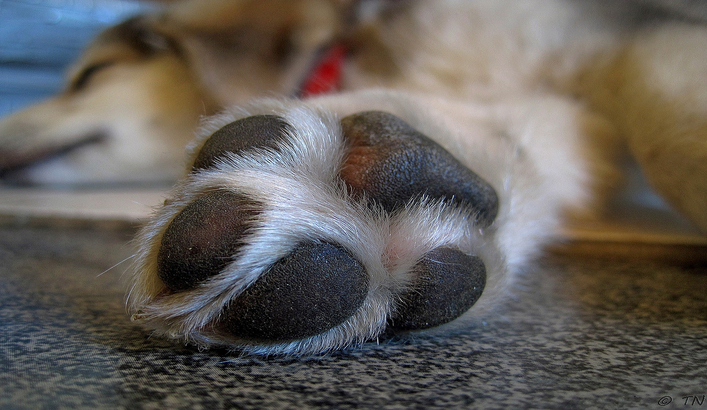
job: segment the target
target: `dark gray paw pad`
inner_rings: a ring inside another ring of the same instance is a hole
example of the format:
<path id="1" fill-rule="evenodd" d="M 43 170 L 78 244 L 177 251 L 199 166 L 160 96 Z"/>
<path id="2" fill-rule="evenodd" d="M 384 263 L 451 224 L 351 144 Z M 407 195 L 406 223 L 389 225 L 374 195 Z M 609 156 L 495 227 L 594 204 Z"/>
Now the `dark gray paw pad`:
<path id="1" fill-rule="evenodd" d="M 181 291 L 193 288 L 205 280 L 220 273 L 232 259 L 241 245 L 252 220 L 257 216 L 262 206 L 241 194 L 225 191 L 213 191 L 202 196 L 184 208 L 172 221 L 163 235 L 157 258 L 158 276 L 168 288 L 174 291 Z"/>
<path id="2" fill-rule="evenodd" d="M 198 170 L 212 167 L 229 153 L 237 153 L 252 148 L 265 148 L 276 149 L 279 142 L 285 139 L 290 126 L 280 117 L 272 115 L 259 115 L 240 119 L 224 126 L 209 137 L 200 150 L 194 162 L 192 170 Z"/>
<path id="3" fill-rule="evenodd" d="M 390 212 L 403 206 L 412 198 L 425 194 L 434 198 L 443 198 L 464 203 L 472 207 L 478 214 L 478 223 L 483 226 L 489 226 L 495 218 L 498 210 L 498 199 L 494 190 L 489 184 L 459 162 L 446 150 L 431 139 L 420 133 L 396 116 L 383 112 L 372 111 L 355 114 L 344 118 L 341 123 L 344 135 L 352 146 L 341 173 L 342 178 L 348 183 L 354 193 L 362 193 L 382 205 L 384 209 Z"/>
<path id="4" fill-rule="evenodd" d="M 316 242 L 299 245 L 288 255 L 277 262 L 252 285 L 230 303 L 223 313 L 220 323 L 224 331 L 241 338 L 257 341 L 280 342 L 299 339 L 319 334 L 342 323 L 356 312 L 363 302 L 368 292 L 368 276 L 363 266 L 347 251 L 331 244 Z"/>
<path id="5" fill-rule="evenodd" d="M 451 321 L 464 313 L 474 305 L 481 295 L 485 286 L 486 276 L 486 269 L 481 259 L 475 256 L 470 256 L 456 249 L 448 248 L 438 248 L 426 254 L 423 258 L 412 270 L 417 279 L 411 285 L 410 289 L 400 296 L 401 304 L 389 320 L 392 328 L 402 330 L 410 330 L 434 327 Z"/>

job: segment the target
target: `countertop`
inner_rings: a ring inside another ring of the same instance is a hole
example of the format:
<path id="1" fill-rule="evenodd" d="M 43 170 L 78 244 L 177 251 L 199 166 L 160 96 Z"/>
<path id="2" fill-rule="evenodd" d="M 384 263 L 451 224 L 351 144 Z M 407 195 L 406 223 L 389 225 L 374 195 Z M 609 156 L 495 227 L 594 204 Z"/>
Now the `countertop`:
<path id="1" fill-rule="evenodd" d="M 15 226 L 4 225 L 0 233 L 0 409 L 79 408 L 213 409 L 220 408 L 268 409 L 305 408 L 485 408 L 589 408 L 610 409 L 707 408 L 707 370 L 707 268 L 642 260 L 621 260 L 573 256 L 546 256 L 525 272 L 497 309 L 471 318 L 464 328 L 444 332 L 377 340 L 339 353 L 301 358 L 247 356 L 223 350 L 201 350 L 151 336 L 150 332 L 131 322 L 125 311 L 122 279 L 133 253 L 130 229 L 88 229 Z"/>

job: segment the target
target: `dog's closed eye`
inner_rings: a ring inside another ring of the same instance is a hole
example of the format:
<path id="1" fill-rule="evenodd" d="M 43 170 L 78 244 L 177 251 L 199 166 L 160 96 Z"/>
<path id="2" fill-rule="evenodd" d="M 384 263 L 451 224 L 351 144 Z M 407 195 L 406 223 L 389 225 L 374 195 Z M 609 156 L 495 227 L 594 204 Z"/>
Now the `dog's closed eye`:
<path id="1" fill-rule="evenodd" d="M 86 87 L 90 80 L 94 77 L 97 72 L 110 66 L 114 64 L 113 62 L 109 61 L 104 61 L 89 65 L 79 72 L 70 83 L 69 90 L 73 92 L 77 92 Z"/>

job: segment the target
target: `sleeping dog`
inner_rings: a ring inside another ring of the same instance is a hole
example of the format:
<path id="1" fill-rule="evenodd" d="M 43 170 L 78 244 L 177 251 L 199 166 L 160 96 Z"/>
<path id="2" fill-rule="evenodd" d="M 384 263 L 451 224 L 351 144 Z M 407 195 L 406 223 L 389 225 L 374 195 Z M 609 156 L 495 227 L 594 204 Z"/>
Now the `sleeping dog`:
<path id="1" fill-rule="evenodd" d="M 306 354 L 323 352 L 366 341 L 386 332 L 437 328 L 494 303 L 508 283 L 532 259 L 566 218 L 592 218 L 620 187 L 622 162 L 628 157 L 637 162 L 654 189 L 705 232 L 707 226 L 707 28 L 693 21 L 704 18 L 700 3 L 661 13 L 637 1 L 619 2 L 560 0 L 291 0 L 212 0 L 177 3 L 158 13 L 133 18 L 100 34 L 71 71 L 65 93 L 0 122 L 1 166 L 6 179 L 37 183 L 180 180 L 138 236 L 139 250 L 127 300 L 134 319 L 167 336 L 204 346 L 224 345 L 260 354 Z M 188 142 L 186 162 L 180 152 Z"/>

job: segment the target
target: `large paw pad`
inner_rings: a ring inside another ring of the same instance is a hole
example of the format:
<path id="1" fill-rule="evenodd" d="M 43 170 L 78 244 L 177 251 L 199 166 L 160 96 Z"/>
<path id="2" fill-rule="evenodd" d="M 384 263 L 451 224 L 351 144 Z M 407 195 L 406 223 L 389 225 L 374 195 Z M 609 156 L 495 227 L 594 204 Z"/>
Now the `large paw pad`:
<path id="1" fill-rule="evenodd" d="M 352 146 L 342 172 L 342 178 L 358 193 L 363 193 L 380 204 L 389 212 L 401 207 L 417 196 L 424 194 L 434 198 L 442 198 L 459 202 L 472 207 L 478 212 L 478 223 L 487 227 L 495 219 L 498 209 L 498 200 L 495 192 L 489 184 L 458 161 L 447 151 L 434 141 L 419 132 L 397 117 L 383 112 L 371 111 L 348 116 L 342 120 L 342 126 L 345 137 L 349 140 Z"/>

